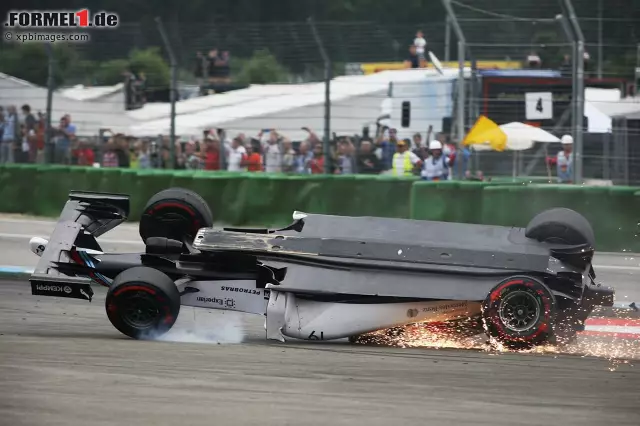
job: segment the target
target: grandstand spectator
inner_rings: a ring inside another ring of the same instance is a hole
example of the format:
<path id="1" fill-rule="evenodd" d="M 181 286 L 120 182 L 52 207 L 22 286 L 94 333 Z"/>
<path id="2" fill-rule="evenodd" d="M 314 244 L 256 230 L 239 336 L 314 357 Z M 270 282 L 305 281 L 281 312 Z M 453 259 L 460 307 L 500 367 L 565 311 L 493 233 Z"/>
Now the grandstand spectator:
<path id="1" fill-rule="evenodd" d="M 65 114 L 61 119 L 58 128 L 54 129 L 55 137 L 55 147 L 54 160 L 56 164 L 70 164 L 70 153 L 72 145 L 76 138 L 76 126 L 72 124 L 70 114 Z"/>
<path id="2" fill-rule="evenodd" d="M 139 140 L 134 143 L 132 157 L 130 167 L 138 169 L 146 169 L 151 168 L 151 160 L 149 150 L 148 142 Z"/>
<path id="3" fill-rule="evenodd" d="M 44 161 L 45 144 L 46 122 L 45 114 L 39 112 L 37 113 L 36 136 L 36 149 L 37 147 L 36 162 L 39 163 L 43 163 Z"/>
<path id="4" fill-rule="evenodd" d="M 393 157 L 396 151 L 396 145 L 398 141 L 397 136 L 397 129 L 391 128 L 387 131 L 383 131 L 379 136 L 376 142 L 377 148 L 381 149 L 379 158 L 381 159 L 382 163 L 383 170 L 391 170 L 393 165 Z"/>
<path id="5" fill-rule="evenodd" d="M 72 154 L 73 162 L 80 166 L 92 166 L 95 161 L 95 157 L 93 149 L 89 145 L 86 140 L 80 140 L 77 147 L 73 150 Z"/>
<path id="6" fill-rule="evenodd" d="M 360 149 L 357 158 L 357 169 L 359 173 L 366 174 L 379 174 L 382 170 L 380 161 L 378 157 L 373 153 L 372 149 L 372 145 L 370 141 L 365 140 L 360 143 Z"/>
<path id="7" fill-rule="evenodd" d="M 564 135 L 561 139 L 563 150 L 558 153 L 556 159 L 557 170 L 558 180 L 559 183 L 572 183 L 572 162 L 573 158 L 572 153 L 573 137 L 570 135 Z"/>
<path id="8" fill-rule="evenodd" d="M 217 73 L 216 62 L 218 58 L 218 48 L 214 48 L 209 51 L 206 64 L 207 68 L 207 75 L 209 83 L 213 83 L 214 79 L 217 78 Z"/>
<path id="9" fill-rule="evenodd" d="M 209 134 L 205 141 L 204 154 L 205 170 L 220 170 L 220 141 Z"/>
<path id="10" fill-rule="evenodd" d="M 267 144 L 263 148 L 265 167 L 265 171 L 268 173 L 276 173 L 282 171 L 282 157 L 279 145 L 279 137 L 278 132 L 274 129 L 272 129 L 268 131 Z M 262 130 L 259 135 L 260 139 L 263 134 Z"/>
<path id="11" fill-rule="evenodd" d="M 230 56 L 229 51 L 223 51 L 220 56 L 217 65 L 219 73 L 221 83 L 228 84 L 230 83 Z"/>
<path id="12" fill-rule="evenodd" d="M 408 142 L 405 140 L 401 140 L 397 142 L 396 147 L 397 151 L 392 158 L 392 174 L 396 176 L 409 176 L 413 175 L 414 169 L 421 166 L 423 162 L 418 156 L 409 150 Z"/>
<path id="13" fill-rule="evenodd" d="M 312 160 L 314 153 L 309 149 L 311 144 L 307 141 L 301 141 L 299 148 L 299 153 L 295 156 L 294 163 L 294 169 L 296 173 L 303 174 L 309 174 L 310 170 L 308 167 L 309 162 Z"/>
<path id="14" fill-rule="evenodd" d="M 419 133 L 415 133 L 413 136 L 413 142 L 411 147 L 413 152 L 422 160 L 423 160 L 428 156 L 428 152 L 423 142 L 422 135 Z"/>
<path id="15" fill-rule="evenodd" d="M 246 171 L 246 167 L 245 165 L 247 157 L 247 150 L 242 144 L 241 140 L 237 137 L 232 140 L 230 149 L 227 152 L 227 170 L 237 172 L 242 171 Z"/>
<path id="16" fill-rule="evenodd" d="M 24 104 L 21 109 L 23 114 L 23 133 L 24 141 L 26 144 L 26 151 L 27 155 L 24 162 L 34 163 L 36 162 L 37 154 L 37 123 L 36 119 L 32 113 L 29 104 Z"/>
<path id="17" fill-rule="evenodd" d="M 409 54 L 407 58 L 404 62 L 405 69 L 406 68 L 414 69 L 421 68 L 421 62 L 422 62 L 417 52 L 416 46 L 412 44 L 409 48 Z"/>
<path id="18" fill-rule="evenodd" d="M 188 141 L 185 145 L 185 149 L 183 153 L 181 153 L 182 159 L 183 157 L 184 168 L 188 170 L 202 170 L 204 167 L 204 162 L 202 158 L 198 154 L 196 151 L 196 141 Z"/>
<path id="19" fill-rule="evenodd" d="M 307 163 L 307 167 L 310 171 L 311 174 L 320 174 L 324 173 L 324 168 L 325 160 L 323 152 L 323 148 L 321 144 L 315 144 L 313 150 L 313 156 Z"/>
<path id="20" fill-rule="evenodd" d="M 16 106 L 9 106 L 4 114 L 2 139 L 0 145 L 0 164 L 7 163 L 15 163 L 16 136 L 19 129 L 19 125 L 16 112 Z"/>
<path id="21" fill-rule="evenodd" d="M 103 153 L 101 165 L 106 168 L 114 168 L 119 167 L 119 159 L 118 155 L 116 151 L 116 145 L 115 140 L 111 139 L 105 144 L 105 149 Z"/>
<path id="22" fill-rule="evenodd" d="M 209 52 L 208 58 L 208 71 L 209 83 L 214 84 L 224 84 L 229 83 L 230 73 L 230 56 L 228 51 L 220 52 L 216 47 Z"/>
<path id="23" fill-rule="evenodd" d="M 282 142 L 282 171 L 286 173 L 291 173 L 295 171 L 295 161 L 296 153 L 292 146 L 290 139 L 285 138 Z"/>
<path id="24" fill-rule="evenodd" d="M 306 138 L 306 142 L 308 142 L 309 146 L 310 147 L 311 147 L 317 143 L 321 143 L 322 141 L 321 140 L 314 131 L 307 127 L 302 127 L 302 130 L 306 131 L 308 133 L 308 137 Z"/>
<path id="25" fill-rule="evenodd" d="M 338 142 L 337 149 L 336 167 L 334 173 L 346 175 L 347 174 L 354 174 L 355 161 L 353 157 L 354 148 L 352 142 L 348 139 Z"/>
<path id="26" fill-rule="evenodd" d="M 119 167 L 128 168 L 130 167 L 130 149 L 128 141 L 124 134 L 117 134 L 115 137 L 115 152 L 118 158 Z"/>
<path id="27" fill-rule="evenodd" d="M 203 79 L 207 77 L 208 67 L 208 58 L 202 54 L 199 50 L 196 54 L 194 69 L 194 77 L 196 77 L 198 85 L 202 85 Z"/>
<path id="28" fill-rule="evenodd" d="M 252 144 L 248 144 L 246 149 L 247 151 L 247 155 L 245 163 L 248 171 L 251 172 L 258 172 L 263 171 L 263 161 L 262 156 L 259 151 L 259 144 L 257 147 Z"/>
<path id="29" fill-rule="evenodd" d="M 416 34 L 416 36 L 414 40 L 414 45 L 416 48 L 416 52 L 420 60 L 425 60 L 425 52 L 427 44 L 427 42 L 424 37 L 422 30 L 418 30 Z"/>
<path id="30" fill-rule="evenodd" d="M 565 54 L 563 58 L 563 61 L 559 69 L 563 77 L 571 77 L 573 72 L 571 55 L 569 54 Z"/>

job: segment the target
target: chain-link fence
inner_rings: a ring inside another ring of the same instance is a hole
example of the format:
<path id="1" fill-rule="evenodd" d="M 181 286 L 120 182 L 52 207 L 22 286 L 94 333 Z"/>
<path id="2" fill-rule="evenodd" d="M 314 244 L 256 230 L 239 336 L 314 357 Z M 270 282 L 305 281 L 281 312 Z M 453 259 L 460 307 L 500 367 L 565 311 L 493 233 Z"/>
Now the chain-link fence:
<path id="1" fill-rule="evenodd" d="M 90 31 L 91 42 L 55 47 L 51 55 L 52 79 L 46 67 L 46 51 L 32 43 L 10 70 L 29 71 L 27 81 L 4 77 L 0 82 L 0 105 L 30 105 L 34 119 L 47 111 L 48 82 L 52 88 L 52 130 L 46 138 L 41 120 L 32 130 L 30 154 L 25 154 L 26 144 L 15 143 L 15 157 L 27 161 L 96 163 L 145 166 L 144 156 L 154 156 L 149 166 L 214 168 L 229 167 L 229 155 L 208 155 L 225 145 L 227 154 L 238 141 L 267 161 L 270 147 L 267 134 L 277 132 L 281 156 L 294 156 L 298 166 L 286 165 L 286 171 L 312 172 L 307 156 L 301 167 L 299 145 L 312 147 L 322 139 L 325 123 L 323 58 L 309 22 L 197 24 L 166 22 L 165 27 L 177 60 L 180 101 L 177 106 L 178 164 L 167 164 L 169 121 L 169 69 L 167 52 L 155 22 L 125 23 L 111 31 Z M 342 74 L 364 74 L 363 63 L 375 71 L 404 68 L 418 30 L 425 32 L 426 49 L 442 60 L 457 61 L 456 38 L 450 21 L 443 17 L 405 24 L 384 24 L 372 22 L 316 22 L 317 34 L 332 63 L 331 100 L 329 136 L 333 149 L 332 173 L 379 172 L 392 166 L 392 151 L 387 151 L 388 128 L 397 127 L 399 140 L 406 139 L 421 159 L 428 155 L 427 142 L 438 137 L 443 143 L 460 142 L 450 137 L 457 99 L 454 69 L 444 77 L 417 75 L 415 71 L 346 77 Z M 451 2 L 467 42 L 466 60 L 494 62 L 468 76 L 464 123 L 468 131 L 481 113 L 502 124 L 512 121 L 531 122 L 557 136 L 571 133 L 572 67 L 566 56 L 572 53 L 572 45 L 555 16 L 560 13 L 557 0 L 539 0 L 535 6 L 523 5 L 517 16 L 501 13 L 499 1 Z M 586 113 L 584 154 L 584 177 L 624 183 L 640 182 L 640 132 L 637 122 L 640 103 L 628 95 L 634 91 L 634 70 L 638 65 L 640 9 L 619 12 L 599 1 L 573 0 L 586 41 Z M 502 152 L 468 152 L 458 147 L 455 174 L 483 172 L 484 176 L 538 176 L 556 179 L 556 165 L 549 161 L 562 149 L 560 143 L 550 143 L 515 154 Z M 227 89 L 222 90 L 199 73 L 198 51 L 205 57 L 212 49 L 229 53 Z M 554 92 L 553 119 L 528 120 L 524 98 L 527 92 Z M 56 153 L 56 141 L 66 139 L 57 124 L 68 113 L 77 133 L 66 154 Z M 543 74 L 516 79 L 487 74 L 491 67 L 514 67 L 544 70 Z M 17 46 L 3 47 L 3 59 L 10 58 Z M 371 152 L 359 154 L 363 141 L 372 143 Z M 199 97 L 203 85 L 219 93 Z M 83 153 L 75 144 L 91 147 Z M 291 140 L 295 153 L 286 151 Z M 113 144 L 106 144 L 113 133 Z M 316 164 L 313 171 L 324 169 Z"/>

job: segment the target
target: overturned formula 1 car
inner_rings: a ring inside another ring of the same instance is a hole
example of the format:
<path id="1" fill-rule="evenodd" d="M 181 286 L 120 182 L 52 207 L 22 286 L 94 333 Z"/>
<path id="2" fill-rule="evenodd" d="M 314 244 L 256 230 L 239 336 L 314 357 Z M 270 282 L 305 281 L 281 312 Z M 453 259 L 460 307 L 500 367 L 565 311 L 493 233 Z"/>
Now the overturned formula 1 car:
<path id="1" fill-rule="evenodd" d="M 158 337 L 172 328 L 182 306 L 230 310 L 266 316 L 266 338 L 283 341 L 288 338 L 315 340 L 341 339 L 408 324 L 478 319 L 491 341 L 513 348 L 527 348 L 546 343 L 561 344 L 572 341 L 595 306 L 613 306 L 614 289 L 596 284 L 591 260 L 594 254 L 594 233 L 588 221 L 577 212 L 560 208 L 545 211 L 534 217 L 526 229 L 494 226 L 368 217 L 348 217 L 295 213 L 291 225 L 281 229 L 213 228 L 213 214 L 203 199 L 187 189 L 171 188 L 154 195 L 144 209 L 140 223 L 140 235 L 146 246 L 144 253 L 106 254 L 95 239 L 127 219 L 130 199 L 125 195 L 79 192 L 71 192 L 50 239 L 32 238 L 32 250 L 41 257 L 30 280 L 33 295 L 93 299 L 92 282 L 107 287 L 106 310 L 110 322 L 123 334 L 138 339 Z"/>

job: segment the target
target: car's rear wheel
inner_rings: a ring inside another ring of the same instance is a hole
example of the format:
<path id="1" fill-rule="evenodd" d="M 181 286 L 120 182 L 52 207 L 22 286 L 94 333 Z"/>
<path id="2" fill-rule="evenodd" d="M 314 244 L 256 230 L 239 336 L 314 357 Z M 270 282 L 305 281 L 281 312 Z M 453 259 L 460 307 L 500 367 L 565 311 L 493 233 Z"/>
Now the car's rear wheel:
<path id="1" fill-rule="evenodd" d="M 122 333 L 135 339 L 153 339 L 161 336 L 170 330 L 174 324 L 180 311 L 180 296 L 179 291 L 170 277 L 160 271 L 147 267 L 141 266 L 128 269 L 117 275 L 107 293 L 105 304 L 107 315 L 113 326 Z"/>
<path id="2" fill-rule="evenodd" d="M 578 245 L 587 244 L 594 248 L 596 243 L 593 229 L 587 219 L 579 213 L 570 209 L 564 208 L 554 208 L 542 212 L 534 217 L 529 223 L 525 230 L 526 237 L 545 242 L 572 245 Z"/>
<path id="3" fill-rule="evenodd" d="M 200 228 L 213 226 L 213 215 L 205 200 L 193 191 L 181 188 L 170 188 L 155 194 L 148 202 L 144 209 L 140 220 L 139 231 L 141 238 L 145 243 L 149 238 L 158 237 L 179 241 L 189 245 L 191 244 Z"/>
<path id="4" fill-rule="evenodd" d="M 482 304 L 482 313 L 485 331 L 492 342 L 500 344 L 510 349 L 528 349 L 549 342 L 553 337 L 553 327 L 555 318 L 556 302 L 553 295 L 546 285 L 534 278 L 523 276 L 515 276 L 504 280 L 493 289 Z"/>

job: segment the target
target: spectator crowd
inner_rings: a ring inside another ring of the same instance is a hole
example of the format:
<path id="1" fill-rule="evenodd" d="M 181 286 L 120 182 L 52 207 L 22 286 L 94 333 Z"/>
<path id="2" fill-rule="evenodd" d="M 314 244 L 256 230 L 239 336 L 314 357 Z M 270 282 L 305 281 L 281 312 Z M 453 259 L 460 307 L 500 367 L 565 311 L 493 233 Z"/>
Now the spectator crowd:
<path id="1" fill-rule="evenodd" d="M 164 169 L 278 173 L 293 174 L 371 174 L 389 174 L 399 176 L 420 176 L 428 180 L 450 179 L 455 162 L 459 156 L 466 171 L 469 150 L 457 150 L 455 146 L 447 142 L 447 135 L 441 134 L 428 143 L 432 130 L 428 131 L 426 140 L 417 132 L 412 139 L 398 139 L 396 129 L 381 128 L 377 138 L 336 137 L 330 142 L 327 157 L 322 141 L 312 129 L 304 128 L 308 136 L 304 140 L 294 142 L 274 129 L 264 130 L 253 136 L 240 133 L 230 138 L 224 129 L 205 130 L 201 138 L 181 139 L 175 142 L 172 162 L 171 144 L 168 137 L 151 138 L 137 138 L 107 131 L 99 138 L 79 138 L 71 116 L 66 114 L 52 127 L 48 139 L 46 135 L 46 116 L 42 113 L 33 114 L 29 105 L 23 105 L 19 115 L 15 106 L 0 110 L 0 164 L 11 163 L 57 164 L 113 168 Z"/>

